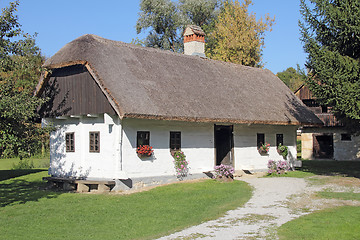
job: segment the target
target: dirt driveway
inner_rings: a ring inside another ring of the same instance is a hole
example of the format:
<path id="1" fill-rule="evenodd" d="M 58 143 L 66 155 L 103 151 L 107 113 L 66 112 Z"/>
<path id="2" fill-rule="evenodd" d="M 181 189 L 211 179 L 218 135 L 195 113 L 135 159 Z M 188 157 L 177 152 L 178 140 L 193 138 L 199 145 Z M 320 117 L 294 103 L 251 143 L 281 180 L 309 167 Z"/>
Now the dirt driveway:
<path id="1" fill-rule="evenodd" d="M 330 188 L 337 191 L 344 191 L 349 189 L 348 185 L 342 185 L 338 183 L 316 184 L 302 178 L 292 178 L 283 177 L 279 178 L 239 178 L 254 187 L 254 193 L 251 199 L 242 207 L 234 210 L 228 211 L 224 217 L 211 221 L 205 222 L 201 224 L 161 238 L 162 240 L 169 239 L 185 240 L 196 239 L 217 239 L 221 240 L 240 239 L 276 239 L 276 228 L 285 223 L 301 216 L 323 208 L 341 205 L 360 205 L 360 203 L 355 201 L 329 200 L 314 198 L 315 192 Z"/>

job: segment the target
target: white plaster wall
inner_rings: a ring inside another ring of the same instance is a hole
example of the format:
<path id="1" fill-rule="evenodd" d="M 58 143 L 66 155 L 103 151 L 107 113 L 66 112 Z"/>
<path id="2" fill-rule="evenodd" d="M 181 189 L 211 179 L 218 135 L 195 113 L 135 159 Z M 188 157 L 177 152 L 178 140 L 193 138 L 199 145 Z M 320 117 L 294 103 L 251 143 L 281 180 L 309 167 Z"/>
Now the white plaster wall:
<path id="1" fill-rule="evenodd" d="M 61 120 L 59 119 L 53 120 L 54 126 L 58 129 L 50 134 L 50 175 L 59 176 L 85 177 L 89 179 L 94 178 L 111 178 L 116 177 L 117 172 L 119 169 L 119 150 L 120 152 L 119 142 L 120 126 L 117 117 L 110 117 L 107 113 L 96 118 L 83 116 L 79 118 L 69 118 Z M 89 152 L 89 131 L 100 131 L 100 152 L 98 153 Z M 75 132 L 75 152 L 66 152 L 65 145 L 65 132 Z"/>
<path id="2" fill-rule="evenodd" d="M 149 120 L 131 119 L 124 119 L 122 123 L 124 131 L 123 148 L 123 168 L 130 178 L 135 177 L 174 175 L 175 173 L 173 162 L 169 149 L 169 131 L 181 131 L 182 149 L 186 156 L 190 167 L 190 173 L 200 173 L 213 170 L 215 163 L 214 136 L 214 124 L 210 123 L 191 123 Z M 267 169 L 268 160 L 283 160 L 282 156 L 277 153 L 276 146 L 276 134 L 284 134 L 284 143 L 289 149 L 289 153 L 288 160 L 295 161 L 297 156 L 296 147 L 296 126 L 249 125 L 242 125 L 236 124 L 234 127 L 234 166 L 236 170 L 246 169 L 247 170 L 262 170 Z M 136 153 L 136 131 L 150 131 L 150 144 L 154 149 L 154 156 L 146 158 L 139 158 Z M 260 155 L 257 149 L 257 133 L 265 133 L 265 141 L 271 144 L 269 155 Z"/>
<path id="3" fill-rule="evenodd" d="M 181 131 L 181 140 L 182 150 L 186 156 L 186 159 L 189 161 L 190 173 L 200 173 L 213 170 L 214 162 L 214 141 L 213 124 L 203 123 L 192 123 L 169 121 L 143 120 L 139 119 L 124 119 L 122 122 L 124 132 L 123 137 L 122 155 L 123 161 L 123 169 L 130 178 L 137 177 L 175 175 L 175 171 L 172 157 L 170 153 L 169 144 L 170 131 Z M 137 131 L 150 131 L 150 144 L 154 150 L 153 156 L 145 158 L 140 158 L 136 153 L 136 143 Z"/>
<path id="4" fill-rule="evenodd" d="M 205 52 L 205 43 L 196 41 L 190 41 L 192 42 L 188 42 L 184 43 L 184 54 L 187 55 L 193 55 L 195 53 L 204 54 Z"/>
<path id="5" fill-rule="evenodd" d="M 283 160 L 282 156 L 278 154 L 276 147 L 276 134 L 283 134 L 284 145 L 288 146 L 289 153 L 287 159 L 292 162 L 296 160 L 297 155 L 296 144 L 296 132 L 297 126 L 288 126 L 266 125 L 234 125 L 234 140 L 235 170 L 262 170 L 267 169 L 267 164 L 269 160 Z M 265 142 L 269 143 L 270 147 L 269 154 L 265 155 L 261 155 L 258 151 L 257 146 L 257 133 L 265 133 Z"/>
<path id="6" fill-rule="evenodd" d="M 189 162 L 190 174 L 200 173 L 213 170 L 215 163 L 214 136 L 214 123 L 196 123 L 135 119 L 123 119 L 120 125 L 120 120 L 116 117 L 111 117 L 106 114 L 97 118 L 92 118 L 83 116 L 79 118 L 68 118 L 64 120 L 53 120 L 57 130 L 51 133 L 50 144 L 51 174 L 55 176 L 67 176 L 93 178 L 128 178 L 175 175 L 173 159 L 170 153 L 169 144 L 170 131 L 181 131 L 182 150 L 185 154 Z M 266 169 L 268 160 L 279 160 L 283 158 L 276 152 L 276 134 L 284 134 L 284 144 L 289 147 L 289 159 L 296 159 L 296 126 L 246 125 L 234 124 L 234 166 L 236 170 L 246 169 L 251 170 Z M 136 153 L 136 143 L 137 131 L 150 131 L 150 144 L 155 151 L 152 157 L 140 158 Z M 89 153 L 89 135 L 89 131 L 100 131 L 100 153 Z M 257 133 L 264 133 L 266 142 L 271 144 L 269 155 L 259 155 L 257 148 Z M 75 152 L 65 152 L 65 136 L 65 132 L 75 132 Z"/>

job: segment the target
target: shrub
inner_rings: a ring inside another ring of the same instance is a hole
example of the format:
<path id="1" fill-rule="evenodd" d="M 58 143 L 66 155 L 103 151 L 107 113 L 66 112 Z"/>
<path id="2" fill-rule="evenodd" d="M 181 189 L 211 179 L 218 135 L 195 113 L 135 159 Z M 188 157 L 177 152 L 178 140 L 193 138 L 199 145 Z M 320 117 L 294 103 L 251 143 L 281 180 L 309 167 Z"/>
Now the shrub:
<path id="1" fill-rule="evenodd" d="M 283 160 L 276 161 L 272 160 L 269 160 L 268 163 L 268 173 L 269 175 L 274 174 L 283 174 L 289 171 L 290 167 L 287 161 Z"/>
<path id="2" fill-rule="evenodd" d="M 26 159 L 22 159 L 24 160 L 18 160 L 20 161 L 16 164 L 13 164 L 12 169 L 12 170 L 27 169 L 32 169 L 34 168 L 34 164 L 32 160 Z"/>
<path id="3" fill-rule="evenodd" d="M 214 167 L 215 173 L 217 178 L 233 178 L 234 170 L 234 168 L 233 167 L 229 165 L 225 165 L 221 164 L 222 165 L 216 166 Z"/>
<path id="4" fill-rule="evenodd" d="M 179 180 L 183 180 L 184 177 L 186 177 L 189 171 L 188 162 L 185 155 L 182 151 L 176 151 L 172 153 L 172 155 L 174 159 L 174 166 L 176 171 L 176 175 Z"/>

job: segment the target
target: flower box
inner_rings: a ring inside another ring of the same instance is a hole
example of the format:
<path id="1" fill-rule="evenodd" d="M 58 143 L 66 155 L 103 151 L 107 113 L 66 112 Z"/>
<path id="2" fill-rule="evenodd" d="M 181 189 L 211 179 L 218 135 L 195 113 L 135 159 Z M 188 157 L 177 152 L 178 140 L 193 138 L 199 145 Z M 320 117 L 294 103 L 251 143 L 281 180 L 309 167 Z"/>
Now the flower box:
<path id="1" fill-rule="evenodd" d="M 268 153 L 270 149 L 270 144 L 266 143 L 264 144 L 262 144 L 258 149 L 259 153 L 263 155 L 264 154 L 268 154 Z"/>
<path id="2" fill-rule="evenodd" d="M 152 155 L 153 153 L 153 148 L 151 146 L 147 145 L 140 145 L 137 149 L 136 151 L 139 157 L 148 157 Z"/>

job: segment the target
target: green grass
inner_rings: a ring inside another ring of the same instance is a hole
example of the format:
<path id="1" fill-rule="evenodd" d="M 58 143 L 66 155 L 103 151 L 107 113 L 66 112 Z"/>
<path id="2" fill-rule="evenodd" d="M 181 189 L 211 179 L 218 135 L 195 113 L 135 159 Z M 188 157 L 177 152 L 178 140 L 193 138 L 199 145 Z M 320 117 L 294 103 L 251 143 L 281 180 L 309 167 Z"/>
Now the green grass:
<path id="1" fill-rule="evenodd" d="M 291 171 L 287 172 L 284 174 L 279 175 L 277 174 L 266 175 L 265 177 L 289 177 L 300 178 L 304 178 L 316 175 L 310 172 L 297 171 L 299 170 L 296 171 Z"/>
<path id="2" fill-rule="evenodd" d="M 317 193 L 317 196 L 321 198 L 332 199 L 349 200 L 355 200 L 360 201 L 360 193 L 348 192 L 336 192 L 326 191 L 322 191 Z"/>
<path id="3" fill-rule="evenodd" d="M 360 162 L 358 161 L 336 161 L 332 160 L 326 161 L 306 160 L 302 160 L 302 168 L 298 169 L 300 171 L 312 173 L 316 175 L 337 176 L 351 177 L 355 177 L 359 178 L 360 176 Z"/>
<path id="4" fill-rule="evenodd" d="M 237 208 L 249 200 L 251 193 L 251 189 L 246 183 L 238 181 L 227 183 L 210 180 L 199 182 L 173 184 L 155 188 L 149 191 L 129 195 L 107 194 L 83 194 L 65 193 L 42 190 L 45 184 L 40 179 L 47 175 L 46 171 L 40 172 L 0 181 L 0 239 L 152 239 L 208 220 L 217 218 L 222 215 L 228 210 Z"/>
<path id="5" fill-rule="evenodd" d="M 321 160 L 323 161 L 313 160 L 302 160 L 302 167 L 298 168 L 294 171 L 290 171 L 285 174 L 279 175 L 273 174 L 275 175 L 268 175 L 265 177 L 288 177 L 305 178 L 315 176 L 315 175 L 330 176 L 353 177 L 360 178 L 360 161 L 327 161 Z"/>
<path id="6" fill-rule="evenodd" d="M 346 206 L 324 210 L 304 216 L 289 222 L 281 226 L 278 230 L 278 235 L 280 239 L 290 239 L 294 240 L 301 239 L 340 239 L 344 240 L 351 239 L 360 239 L 360 207 Z M 319 161 L 309 160 L 303 162 L 302 168 L 297 171 L 288 173 L 288 175 L 297 174 L 304 177 L 311 176 L 315 176 L 307 179 L 313 184 L 322 185 L 331 183 L 336 184 L 341 186 L 358 187 L 358 180 L 360 173 L 360 162 L 342 161 Z M 330 190 L 326 190 L 317 193 L 317 197 L 329 199 L 352 200 L 360 201 L 360 193 L 348 192 L 333 192 Z"/>
<path id="7" fill-rule="evenodd" d="M 23 161 L 26 161 L 33 162 L 34 166 L 34 168 L 48 168 L 50 160 L 49 159 L 50 157 L 48 152 L 45 156 L 38 155 L 36 156 L 30 157 L 32 158 L 23 159 Z M 20 158 L 6 158 L 4 159 L 0 159 L 0 170 L 7 170 L 12 169 L 14 165 L 18 164 L 20 160 Z"/>
<path id="8" fill-rule="evenodd" d="M 354 239 L 360 239 L 360 207 L 345 206 L 340 208 L 329 209 L 301 217 L 297 219 L 284 224 L 278 230 L 278 235 L 280 239 L 290 239 L 295 240 L 302 239 L 333 240 L 343 239 L 341 240 Z"/>

